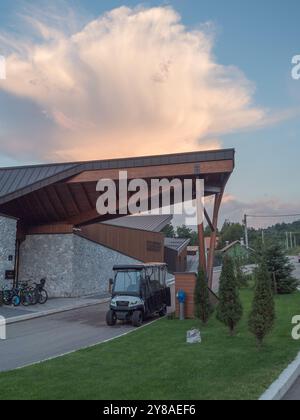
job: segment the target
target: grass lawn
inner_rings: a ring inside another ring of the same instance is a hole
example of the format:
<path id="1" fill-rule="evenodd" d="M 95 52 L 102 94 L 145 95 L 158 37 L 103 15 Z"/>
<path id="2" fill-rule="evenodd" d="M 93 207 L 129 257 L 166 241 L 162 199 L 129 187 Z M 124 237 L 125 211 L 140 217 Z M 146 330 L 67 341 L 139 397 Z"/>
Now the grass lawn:
<path id="1" fill-rule="evenodd" d="M 198 326 L 196 321 L 162 320 L 119 339 L 38 365 L 6 373 L 0 374 L 0 399 L 107 399 L 111 400 L 122 399 L 128 400 L 151 399 L 257 399 L 295 357 L 300 349 L 300 342 L 293 341 L 291 337 L 291 317 L 300 313 L 300 293 L 289 296 L 276 297 L 277 315 L 276 327 L 260 352 L 257 351 L 254 338 L 247 332 L 247 316 L 239 326 L 237 336 L 233 338 L 229 337 L 225 328 L 213 317 L 207 327 L 201 328 L 204 342 L 198 345 L 185 345 L 185 333 L 191 327 Z M 248 314 L 253 291 L 245 290 L 242 294 L 246 314 Z"/>

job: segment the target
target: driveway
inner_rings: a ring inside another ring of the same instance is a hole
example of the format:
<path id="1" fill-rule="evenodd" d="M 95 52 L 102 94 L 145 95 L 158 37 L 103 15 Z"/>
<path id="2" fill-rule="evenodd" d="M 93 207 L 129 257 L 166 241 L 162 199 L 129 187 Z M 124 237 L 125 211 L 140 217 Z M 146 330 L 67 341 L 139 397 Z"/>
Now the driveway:
<path id="1" fill-rule="evenodd" d="M 130 331 L 134 328 L 130 325 L 119 324 L 112 328 L 106 326 L 105 319 L 108 303 L 98 305 L 36 319 L 13 324 L 7 326 L 7 341 L 0 340 L 0 371 L 6 371 L 51 358 L 108 340 Z"/>

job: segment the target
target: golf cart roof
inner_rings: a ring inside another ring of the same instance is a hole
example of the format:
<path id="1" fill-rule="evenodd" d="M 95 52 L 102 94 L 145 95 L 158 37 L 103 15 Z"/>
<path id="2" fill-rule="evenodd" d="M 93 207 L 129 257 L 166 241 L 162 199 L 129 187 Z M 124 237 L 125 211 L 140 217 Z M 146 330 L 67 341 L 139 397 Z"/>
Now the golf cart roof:
<path id="1" fill-rule="evenodd" d="M 142 271 L 144 269 L 145 269 L 153 267 L 164 267 L 168 266 L 164 263 L 148 263 L 146 264 L 142 264 L 124 265 L 117 265 L 113 267 L 114 272 L 115 271 L 130 270 Z"/>

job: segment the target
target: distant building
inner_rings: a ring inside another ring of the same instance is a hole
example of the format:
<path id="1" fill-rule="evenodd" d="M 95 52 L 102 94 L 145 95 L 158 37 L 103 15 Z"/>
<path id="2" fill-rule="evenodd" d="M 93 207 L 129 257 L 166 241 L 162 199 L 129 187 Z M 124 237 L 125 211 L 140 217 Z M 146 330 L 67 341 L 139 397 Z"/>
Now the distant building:
<path id="1" fill-rule="evenodd" d="M 187 260 L 187 252 L 188 244 L 190 243 L 190 239 L 174 238 L 166 238 L 164 243 L 165 247 L 165 261 L 168 265 L 169 271 L 172 272 L 184 272 L 188 269 Z"/>
<path id="2" fill-rule="evenodd" d="M 247 248 L 243 240 L 238 240 L 233 242 L 226 245 L 221 251 L 222 255 L 227 255 L 235 259 L 244 260 L 244 261 L 248 260 L 249 256 L 255 252 L 256 251 L 251 248 Z"/>
<path id="3" fill-rule="evenodd" d="M 199 246 L 188 246 L 187 248 L 187 252 L 188 256 L 195 256 L 197 255 L 199 250 Z"/>

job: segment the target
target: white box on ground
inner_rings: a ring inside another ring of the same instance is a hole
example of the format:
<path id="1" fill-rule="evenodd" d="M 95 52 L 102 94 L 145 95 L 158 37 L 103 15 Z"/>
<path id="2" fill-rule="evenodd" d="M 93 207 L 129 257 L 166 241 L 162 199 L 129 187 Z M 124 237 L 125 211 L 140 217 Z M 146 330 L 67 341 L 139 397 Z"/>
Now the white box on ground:
<path id="1" fill-rule="evenodd" d="M 201 334 L 200 330 L 196 329 L 192 329 L 192 330 L 187 331 L 187 343 L 189 344 L 193 344 L 202 343 Z"/>

